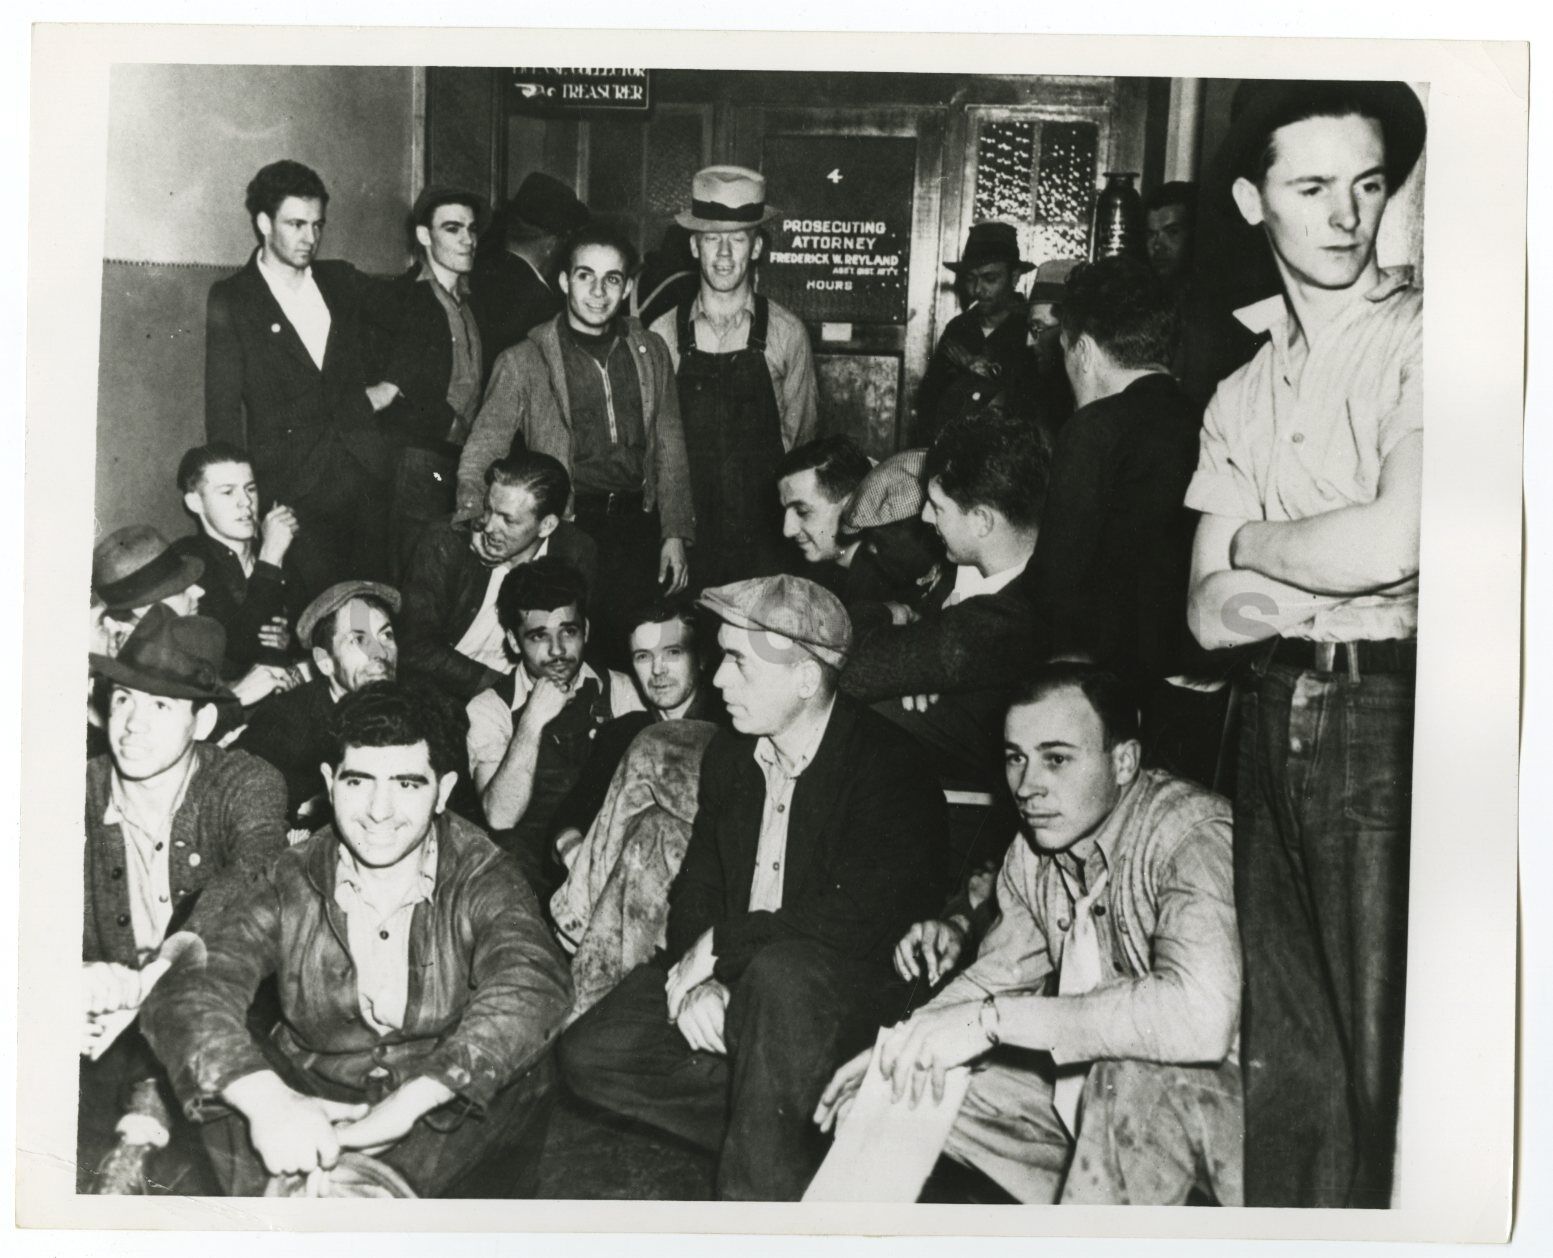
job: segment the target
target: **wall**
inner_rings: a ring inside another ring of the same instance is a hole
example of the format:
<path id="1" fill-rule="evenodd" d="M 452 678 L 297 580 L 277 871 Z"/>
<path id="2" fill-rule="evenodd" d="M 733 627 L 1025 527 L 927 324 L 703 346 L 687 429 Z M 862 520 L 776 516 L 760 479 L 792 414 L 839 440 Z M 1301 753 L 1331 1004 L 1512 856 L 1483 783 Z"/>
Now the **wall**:
<path id="1" fill-rule="evenodd" d="M 96 515 L 98 536 L 129 523 L 151 523 L 171 537 L 190 529 L 171 480 L 179 456 L 203 438 L 204 306 L 209 285 L 245 262 L 255 243 L 242 200 L 248 180 L 262 165 L 286 156 L 318 169 L 331 193 L 323 256 L 349 259 L 365 270 L 391 274 L 407 264 L 404 218 L 420 180 L 419 71 L 406 67 L 288 67 L 124 65 L 113 67 L 109 91 L 109 153 L 97 435 Z"/>

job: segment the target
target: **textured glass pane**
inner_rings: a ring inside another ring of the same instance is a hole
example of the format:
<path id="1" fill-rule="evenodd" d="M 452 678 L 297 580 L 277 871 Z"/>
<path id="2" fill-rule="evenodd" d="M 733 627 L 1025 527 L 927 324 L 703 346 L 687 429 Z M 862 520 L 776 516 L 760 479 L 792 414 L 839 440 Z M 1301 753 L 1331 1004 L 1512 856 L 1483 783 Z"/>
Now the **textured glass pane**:
<path id="1" fill-rule="evenodd" d="M 1034 158 L 1036 126 L 1034 120 L 1009 120 L 1005 121 L 984 121 L 979 129 L 977 149 L 977 170 L 972 220 L 979 221 L 998 219 L 1014 222 L 1028 222 L 1032 215 L 1032 170 Z"/>
<path id="2" fill-rule="evenodd" d="M 1088 223 L 1094 194 L 1096 157 L 1098 145 L 1098 126 L 1089 122 L 1064 123 L 1048 122 L 1042 126 L 1039 172 L 1034 195 L 1034 219 L 1048 221 Z"/>
<path id="3" fill-rule="evenodd" d="M 702 116 L 699 112 L 673 113 L 664 111 L 654 119 L 648 131 L 646 209 L 650 214 L 670 215 L 687 208 L 693 175 L 702 165 Z"/>
<path id="4" fill-rule="evenodd" d="M 587 202 L 594 211 L 604 212 L 625 210 L 636 212 L 640 196 L 641 157 L 644 126 L 640 121 L 610 119 L 590 122 L 588 149 L 589 178 Z"/>
<path id="5" fill-rule="evenodd" d="M 1084 259 L 1088 257 L 1090 226 L 1087 222 L 1068 224 L 1042 223 L 1020 230 L 1021 256 L 1037 264 L 1054 259 Z"/>

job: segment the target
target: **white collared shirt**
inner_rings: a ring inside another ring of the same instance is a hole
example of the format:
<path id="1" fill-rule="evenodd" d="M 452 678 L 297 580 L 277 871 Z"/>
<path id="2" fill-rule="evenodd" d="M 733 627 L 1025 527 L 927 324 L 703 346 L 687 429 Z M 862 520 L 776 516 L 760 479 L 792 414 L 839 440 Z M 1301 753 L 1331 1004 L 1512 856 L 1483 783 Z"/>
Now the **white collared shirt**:
<path id="1" fill-rule="evenodd" d="M 782 907 L 784 871 L 791 803 L 796 781 L 812 762 L 825 733 L 834 708 L 833 700 L 802 741 L 798 754 L 788 763 L 767 736 L 757 739 L 754 755 L 765 779 L 766 788 L 749 903 L 749 911 L 776 911 Z"/>
<path id="2" fill-rule="evenodd" d="M 995 594 L 1019 577 L 1025 570 L 1029 561 L 1028 556 L 1025 561 L 990 576 L 983 576 L 975 565 L 957 565 L 954 587 L 944 605 L 953 606 L 973 597 Z"/>
<path id="3" fill-rule="evenodd" d="M 328 307 L 317 285 L 310 266 L 302 272 L 300 282 L 292 279 L 294 272 L 267 262 L 261 248 L 258 261 L 258 269 L 286 318 L 291 323 L 316 366 L 322 370 L 332 318 Z"/>
<path id="4" fill-rule="evenodd" d="M 481 605 L 469 627 L 456 645 L 454 649 L 499 673 L 511 673 L 516 665 L 506 650 L 504 631 L 500 625 L 496 608 L 497 596 L 508 573 L 525 560 L 516 560 L 497 565 L 490 570 L 487 587 Z M 547 554 L 550 537 L 546 536 L 531 559 L 536 559 Z"/>

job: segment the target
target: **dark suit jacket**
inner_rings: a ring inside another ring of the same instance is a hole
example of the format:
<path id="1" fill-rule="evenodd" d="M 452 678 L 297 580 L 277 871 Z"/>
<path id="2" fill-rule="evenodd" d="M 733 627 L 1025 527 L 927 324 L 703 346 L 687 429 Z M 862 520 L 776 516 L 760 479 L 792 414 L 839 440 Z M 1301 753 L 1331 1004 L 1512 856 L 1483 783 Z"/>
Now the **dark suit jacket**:
<path id="1" fill-rule="evenodd" d="M 401 670 L 419 675 L 453 697 L 466 701 L 504 676 L 454 649 L 476 616 L 484 598 L 490 571 L 470 549 L 470 532 L 466 525 L 440 524 L 428 529 L 417 547 L 401 589 L 402 604 L 398 625 Z M 597 576 L 597 550 L 594 541 L 574 525 L 563 521 L 551 535 L 548 553 L 579 568 L 591 589 Z"/>
<path id="2" fill-rule="evenodd" d="M 493 250 L 477 259 L 471 278 L 471 295 L 481 336 L 484 361 L 484 376 L 488 379 L 496 358 L 505 350 L 523 340 L 531 329 L 559 314 L 564 306 L 560 293 L 540 280 L 528 263 L 502 248 Z"/>
<path id="3" fill-rule="evenodd" d="M 271 695 L 253 708 L 244 730 L 234 747 L 259 757 L 278 770 L 286 782 L 288 816 L 294 816 L 300 805 L 324 792 L 325 786 L 319 766 L 334 754 L 328 726 L 335 707 L 326 678 L 318 677 L 285 693 Z"/>
<path id="4" fill-rule="evenodd" d="M 320 371 L 259 272 L 256 252 L 243 269 L 211 286 L 207 307 L 205 392 L 207 439 L 233 442 L 249 451 L 266 497 L 300 497 L 327 483 L 339 459 L 353 459 L 374 479 L 388 479 L 392 453 L 366 395 L 368 379 L 362 309 L 372 302 L 370 280 L 344 261 L 314 262 L 313 275 L 332 316 L 323 367 Z"/>
<path id="5" fill-rule="evenodd" d="M 684 861 L 669 894 L 668 954 L 677 959 L 709 928 L 714 929 L 715 977 L 731 983 L 766 944 L 789 940 L 817 941 L 846 957 L 873 962 L 887 975 L 894 946 L 911 923 L 933 914 L 943 901 L 947 812 L 937 777 L 922 751 L 908 735 L 847 697 L 839 695 L 818 752 L 793 789 L 780 910 L 750 912 L 749 901 L 765 795 L 765 779 L 754 757 L 756 739 L 727 730 L 716 733 L 702 762 L 698 811 Z"/>
<path id="6" fill-rule="evenodd" d="M 284 786 L 277 771 L 254 756 L 201 743 L 194 746 L 198 765 L 173 820 L 169 872 L 174 907 L 173 930 L 190 911 L 196 894 L 201 900 L 188 925 L 194 930 L 233 895 L 240 896 L 262 884 L 266 866 L 286 847 Z M 86 775 L 84 872 L 83 961 L 109 961 L 138 968 L 137 950 L 131 922 L 124 841 L 119 825 L 102 821 L 110 798 L 111 761 L 105 754 L 88 762 Z M 219 879 L 223 893 L 215 899 L 205 890 Z"/>
<path id="7" fill-rule="evenodd" d="M 238 678 L 256 663 L 285 665 L 291 661 L 286 651 L 260 645 L 258 630 L 276 616 L 283 617 L 290 626 L 303 608 L 293 605 L 298 601 L 283 569 L 264 561 L 256 561 L 252 575 L 245 574 L 235 551 L 201 531 L 178 539 L 171 546 L 175 552 L 200 558 L 205 568 L 199 582 L 205 591 L 200 603 L 199 614 L 218 620 L 226 631 L 226 657 L 224 675 Z"/>
<path id="8" fill-rule="evenodd" d="M 385 300 L 372 318 L 370 373 L 373 381 L 388 380 L 398 386 L 401 394 L 378 418 L 395 445 L 442 448 L 456 417 L 446 398 L 453 367 L 453 347 L 447 313 L 428 281 L 421 281 L 419 261 L 386 287 Z"/>

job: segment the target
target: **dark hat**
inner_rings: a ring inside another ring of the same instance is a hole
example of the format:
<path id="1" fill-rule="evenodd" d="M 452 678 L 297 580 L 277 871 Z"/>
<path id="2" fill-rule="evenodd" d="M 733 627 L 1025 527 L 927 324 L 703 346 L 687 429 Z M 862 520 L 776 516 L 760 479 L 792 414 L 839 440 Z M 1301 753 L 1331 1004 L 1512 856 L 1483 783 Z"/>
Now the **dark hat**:
<path id="1" fill-rule="evenodd" d="M 93 550 L 92 591 L 110 611 L 138 608 L 185 589 L 196 582 L 204 571 L 204 561 L 197 557 L 178 554 L 154 527 L 134 525 L 117 530 L 101 540 Z"/>
<path id="2" fill-rule="evenodd" d="M 783 574 L 769 577 L 753 578 L 705 590 L 697 601 L 729 625 L 748 630 L 761 630 L 788 638 L 824 662 L 840 669 L 852 645 L 852 627 L 847 611 L 837 597 L 810 579 Z"/>
<path id="3" fill-rule="evenodd" d="M 230 700 L 235 696 L 221 681 L 221 669 L 225 653 L 226 633 L 219 621 L 203 616 L 179 616 L 163 604 L 151 606 L 114 658 L 92 653 L 89 658 L 92 671 L 126 687 L 155 695 L 206 701 Z"/>
<path id="4" fill-rule="evenodd" d="M 1040 265 L 1031 284 L 1027 300 L 1032 303 L 1045 302 L 1060 302 L 1064 294 L 1066 284 L 1072 272 L 1083 263 L 1081 259 L 1060 259 L 1044 262 Z"/>
<path id="5" fill-rule="evenodd" d="M 1427 127 L 1424 109 L 1416 93 L 1404 81 L 1246 80 L 1237 88 L 1231 103 L 1231 121 L 1215 161 L 1215 180 L 1225 191 L 1240 176 L 1255 180 L 1261 173 L 1257 165 L 1271 134 L 1281 127 L 1310 117 L 1358 114 L 1378 120 L 1385 138 L 1388 187 L 1393 193 L 1407 178 L 1423 149 Z"/>
<path id="6" fill-rule="evenodd" d="M 882 460 L 864 476 L 843 516 L 843 528 L 849 532 L 856 532 L 920 516 L 924 505 L 925 495 L 921 477 L 927 450 L 919 448 L 898 452 Z"/>
<path id="7" fill-rule="evenodd" d="M 378 582 L 358 579 L 335 584 L 318 595 L 302 612 L 297 623 L 297 638 L 304 646 L 308 644 L 318 623 L 360 595 L 372 595 L 382 600 L 396 614 L 401 608 L 401 595 L 395 588 Z"/>
<path id="8" fill-rule="evenodd" d="M 1021 260 L 1016 227 L 1008 223 L 993 221 L 972 224 L 961 258 L 957 261 L 946 261 L 944 265 L 956 273 L 992 262 L 1005 262 L 1011 265 L 1015 274 L 1022 274 L 1034 269 L 1034 264 Z"/>
<path id="9" fill-rule="evenodd" d="M 434 206 L 449 204 L 469 204 L 473 206 L 477 229 L 487 221 L 488 206 L 484 198 L 464 188 L 446 185 L 433 185 L 425 188 L 416 199 L 411 211 L 411 223 L 424 226 L 423 221 Z"/>
<path id="10" fill-rule="evenodd" d="M 752 229 L 779 215 L 780 211 L 766 204 L 766 180 L 759 171 L 735 165 L 720 165 L 704 168 L 693 175 L 690 211 L 676 214 L 676 223 L 692 232 Z"/>
<path id="11" fill-rule="evenodd" d="M 570 187 L 558 179 L 542 172 L 532 172 L 524 178 L 517 191 L 504 208 L 504 213 L 517 216 L 537 228 L 553 234 L 565 234 L 587 225 L 591 217 L 590 211 Z"/>

